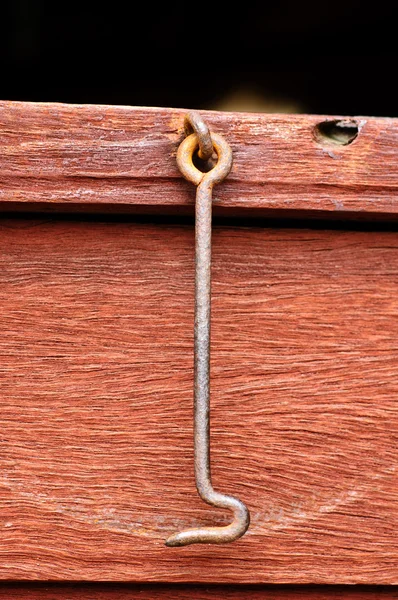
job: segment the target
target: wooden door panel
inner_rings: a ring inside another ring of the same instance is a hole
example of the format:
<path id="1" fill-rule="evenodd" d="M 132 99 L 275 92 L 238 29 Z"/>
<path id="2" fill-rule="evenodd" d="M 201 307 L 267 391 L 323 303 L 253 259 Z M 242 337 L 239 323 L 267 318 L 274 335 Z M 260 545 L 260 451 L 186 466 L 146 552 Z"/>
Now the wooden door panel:
<path id="1" fill-rule="evenodd" d="M 100 580 L 226 583 L 398 583 L 397 395 L 398 391 L 398 233 L 376 232 L 215 227 L 214 238 L 212 345 L 212 467 L 215 487 L 236 495 L 248 504 L 253 521 L 243 539 L 225 546 L 193 546 L 174 550 L 163 546 L 167 535 L 188 526 L 227 523 L 229 515 L 203 504 L 196 495 L 193 476 L 192 423 L 193 303 L 193 227 L 124 222 L 47 221 L 8 219 L 0 223 L 0 399 L 0 525 L 0 576 L 4 579 Z"/>

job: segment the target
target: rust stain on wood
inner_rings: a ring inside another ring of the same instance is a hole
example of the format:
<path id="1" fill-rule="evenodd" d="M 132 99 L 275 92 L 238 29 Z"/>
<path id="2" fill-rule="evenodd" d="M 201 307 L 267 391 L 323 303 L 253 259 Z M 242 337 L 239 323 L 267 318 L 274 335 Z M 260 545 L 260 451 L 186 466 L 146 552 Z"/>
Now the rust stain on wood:
<path id="1" fill-rule="evenodd" d="M 49 579 L 239 583 L 398 583 L 397 515 L 398 511 L 397 439 L 398 360 L 397 356 L 398 240 L 396 232 L 326 231 L 216 227 L 213 240 L 212 461 L 215 486 L 238 495 L 251 508 L 252 525 L 245 538 L 225 547 L 164 548 L 164 538 L 178 528 L 223 523 L 228 516 L 201 503 L 194 489 L 192 440 L 193 292 L 193 228 L 146 224 L 2 219 L 0 226 L 0 392 L 2 400 L 0 415 L 0 527 L 0 576 L 5 579 Z"/>

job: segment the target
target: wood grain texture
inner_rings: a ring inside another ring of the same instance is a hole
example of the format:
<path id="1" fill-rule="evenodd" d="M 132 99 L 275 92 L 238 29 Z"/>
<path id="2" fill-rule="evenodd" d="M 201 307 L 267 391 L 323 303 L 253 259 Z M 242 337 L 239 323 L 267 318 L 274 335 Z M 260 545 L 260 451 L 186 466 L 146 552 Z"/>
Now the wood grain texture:
<path id="1" fill-rule="evenodd" d="M 203 504 L 197 497 L 193 479 L 192 430 L 193 296 L 193 231 L 191 227 L 127 223 L 20 220 L 2 220 L 0 232 L 0 433 L 0 577 L 4 579 L 44 579 L 238 583 L 398 583 L 398 483 L 397 470 L 398 410 L 398 233 L 390 232 L 330 231 L 217 227 L 214 231 L 212 393 L 212 466 L 215 487 L 238 496 L 249 506 L 253 520 L 249 531 L 240 541 L 224 546 L 194 546 L 172 550 L 164 546 L 165 537 L 183 527 L 228 522 L 229 515 Z"/>
<path id="2" fill-rule="evenodd" d="M 300 587 L 280 586 L 209 586 L 171 585 L 159 585 L 80 583 L 35 583 L 13 583 L 0 585 L 0 599 L 15 600 L 55 600 L 59 598 L 63 600 L 132 600 L 136 598 L 140 600 L 172 599 L 179 600 L 218 600 L 222 598 L 237 600 L 374 600 L 398 600 L 398 589 L 392 586 L 304 586 Z"/>
<path id="3" fill-rule="evenodd" d="M 175 161 L 176 150 L 183 138 L 183 118 L 186 111 L 181 109 L 0 102 L 0 205 L 3 210 L 84 211 L 193 213 L 194 192 L 193 185 L 183 180 Z M 314 115 L 282 115 L 215 112 L 202 112 L 211 128 L 224 135 L 232 146 L 234 159 L 233 170 L 225 182 L 216 188 L 214 206 L 215 214 L 307 216 L 350 218 L 395 218 L 398 214 L 398 119 L 358 117 L 359 136 L 350 144 L 345 146 L 318 142 L 314 135 L 314 127 L 329 117 Z"/>

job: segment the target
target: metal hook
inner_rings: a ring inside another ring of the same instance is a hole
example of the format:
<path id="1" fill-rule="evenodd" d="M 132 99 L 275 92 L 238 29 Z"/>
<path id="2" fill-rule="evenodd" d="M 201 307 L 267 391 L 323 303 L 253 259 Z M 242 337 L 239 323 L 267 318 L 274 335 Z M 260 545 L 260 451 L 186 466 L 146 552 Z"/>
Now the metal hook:
<path id="1" fill-rule="evenodd" d="M 184 119 L 184 128 L 187 136 L 193 133 L 195 133 L 198 139 L 199 148 L 198 153 L 199 158 L 205 161 L 210 159 L 213 153 L 213 145 L 209 128 L 198 112 L 192 111 L 187 113 Z"/>
<path id="2" fill-rule="evenodd" d="M 167 546 L 175 547 L 198 543 L 213 543 L 220 544 L 237 540 L 247 531 L 250 521 L 249 511 L 243 502 L 234 497 L 215 491 L 211 482 L 210 459 L 210 322 L 211 304 L 211 247 L 212 189 L 214 185 L 221 182 L 228 174 L 232 166 L 232 152 L 228 143 L 219 135 L 211 133 L 211 141 L 219 160 L 212 170 L 203 174 L 192 162 L 193 156 L 199 145 L 199 136 L 193 133 L 180 144 L 177 155 L 177 164 L 184 177 L 198 186 L 196 195 L 195 250 L 195 308 L 194 353 L 195 370 L 194 379 L 194 455 L 196 488 L 201 498 L 210 505 L 231 510 L 235 516 L 232 523 L 226 526 L 191 529 L 170 536 L 165 542 Z"/>

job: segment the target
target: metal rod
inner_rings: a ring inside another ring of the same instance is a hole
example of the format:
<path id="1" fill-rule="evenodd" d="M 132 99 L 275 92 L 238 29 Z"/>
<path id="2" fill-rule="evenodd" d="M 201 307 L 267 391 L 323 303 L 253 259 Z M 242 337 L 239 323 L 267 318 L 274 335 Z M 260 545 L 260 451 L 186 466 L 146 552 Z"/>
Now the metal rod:
<path id="1" fill-rule="evenodd" d="M 214 543 L 219 544 L 233 541 L 241 537 L 247 530 L 250 520 L 249 512 L 244 503 L 234 497 L 215 491 L 211 481 L 210 458 L 210 361 L 211 285 L 211 244 L 212 222 L 212 189 L 215 184 L 221 182 L 228 174 L 232 165 L 232 152 L 226 141 L 219 135 L 211 134 L 212 142 L 218 157 L 218 162 L 210 172 L 202 173 L 193 165 L 192 158 L 199 145 L 197 134 L 192 134 L 181 143 L 177 156 L 177 162 L 181 171 L 186 178 L 197 185 L 195 218 L 195 316 L 194 339 L 194 455 L 196 487 L 201 498 L 210 505 L 231 510 L 235 516 L 232 523 L 226 526 L 216 527 L 206 527 L 186 530 L 173 535 L 166 540 L 166 546 L 183 546 L 196 543 Z"/>

